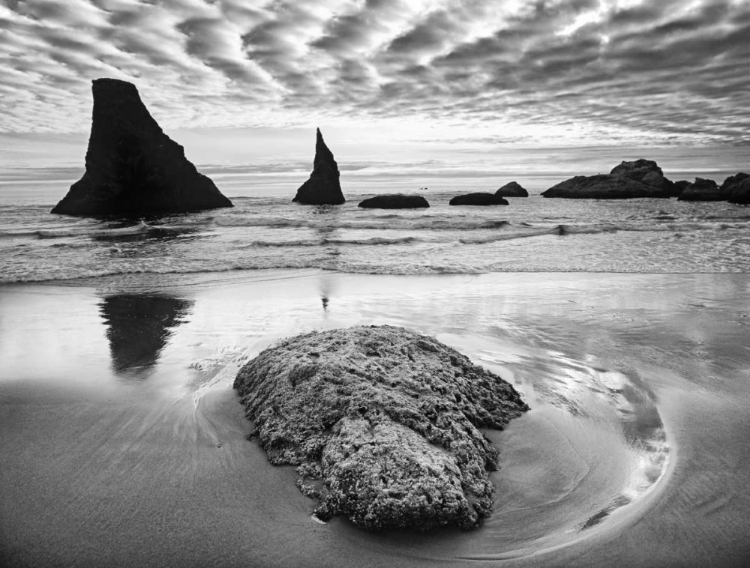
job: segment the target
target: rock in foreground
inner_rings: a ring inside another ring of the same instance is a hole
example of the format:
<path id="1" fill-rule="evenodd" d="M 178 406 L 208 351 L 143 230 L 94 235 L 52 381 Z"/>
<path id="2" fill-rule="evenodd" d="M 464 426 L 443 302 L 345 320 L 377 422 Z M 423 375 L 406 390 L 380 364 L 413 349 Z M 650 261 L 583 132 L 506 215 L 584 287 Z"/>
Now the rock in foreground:
<path id="1" fill-rule="evenodd" d="M 498 189 L 495 193 L 496 196 L 503 197 L 528 197 L 528 191 L 515 181 L 512 181 Z"/>
<path id="2" fill-rule="evenodd" d="M 86 170 L 82 178 L 70 187 L 68 194 L 53 208 L 52 213 L 82 216 L 105 215 L 144 215 L 187 212 L 223 207 L 232 207 L 232 203 L 219 191 L 211 180 L 197 171 L 195 167 L 184 155 L 184 148 L 169 138 L 150 115 L 133 84 L 115 79 L 98 79 L 93 81 L 93 105 L 92 126 L 86 158 Z"/>
<path id="3" fill-rule="evenodd" d="M 425 198 L 419 195 L 391 194 L 384 194 L 369 198 L 364 200 L 358 204 L 359 207 L 364 208 L 399 209 L 418 208 L 428 208 L 429 204 Z"/>
<path id="4" fill-rule="evenodd" d="M 492 512 L 493 488 L 488 473 L 497 469 L 498 452 L 477 428 L 501 428 L 528 408 L 512 386 L 493 373 L 471 363 L 468 358 L 432 338 L 391 326 L 371 326 L 310 333 L 293 338 L 266 350 L 240 370 L 234 384 L 255 427 L 255 433 L 273 465 L 295 465 L 301 477 L 297 484 L 304 493 L 321 501 L 314 514 L 325 520 L 340 514 L 364 529 L 411 528 L 422 530 L 451 525 L 467 529 L 475 527 Z"/>
<path id="5" fill-rule="evenodd" d="M 334 205 L 343 204 L 345 200 L 340 185 L 340 175 L 337 164 L 332 153 L 325 143 L 319 128 L 316 132 L 316 150 L 312 172 L 309 179 L 299 188 L 293 201 L 304 204 L 321 205 Z"/>
<path id="6" fill-rule="evenodd" d="M 508 201 L 496 194 L 491 193 L 477 192 L 456 196 L 450 200 L 449 205 L 468 205 L 477 206 L 500 205 L 509 205 Z"/>

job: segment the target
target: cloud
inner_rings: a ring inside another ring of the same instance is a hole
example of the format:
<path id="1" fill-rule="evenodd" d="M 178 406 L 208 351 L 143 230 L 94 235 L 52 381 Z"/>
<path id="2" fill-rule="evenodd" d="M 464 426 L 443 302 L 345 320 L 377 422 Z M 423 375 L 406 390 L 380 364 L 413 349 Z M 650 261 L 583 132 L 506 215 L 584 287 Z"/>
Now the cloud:
<path id="1" fill-rule="evenodd" d="M 174 0 L 165 3 L 130 0 L 30 0 L 0 5 L 0 132 L 85 130 L 90 112 L 90 80 L 104 75 L 135 81 L 154 116 L 167 128 L 336 124 L 401 124 L 402 134 L 440 126 L 473 132 L 478 140 L 570 141 L 596 143 L 624 140 L 655 143 L 750 143 L 750 93 L 747 66 L 750 56 L 750 2 L 743 0 L 662 1 L 628 0 L 386 0 L 321 0 L 314 2 L 283 0 Z"/>

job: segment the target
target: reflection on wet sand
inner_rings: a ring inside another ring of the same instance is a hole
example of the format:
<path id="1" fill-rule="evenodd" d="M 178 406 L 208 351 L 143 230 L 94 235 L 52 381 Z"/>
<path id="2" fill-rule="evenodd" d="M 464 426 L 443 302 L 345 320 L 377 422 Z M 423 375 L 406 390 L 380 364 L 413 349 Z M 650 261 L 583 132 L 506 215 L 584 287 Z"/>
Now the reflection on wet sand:
<path id="1" fill-rule="evenodd" d="M 113 369 L 116 374 L 140 378 L 146 378 L 158 360 L 161 351 L 167 343 L 175 327 L 182 323 L 192 307 L 193 302 L 164 296 L 150 295 L 123 294 L 103 298 L 100 304 L 100 314 L 108 328 L 106 334 L 109 341 Z"/>

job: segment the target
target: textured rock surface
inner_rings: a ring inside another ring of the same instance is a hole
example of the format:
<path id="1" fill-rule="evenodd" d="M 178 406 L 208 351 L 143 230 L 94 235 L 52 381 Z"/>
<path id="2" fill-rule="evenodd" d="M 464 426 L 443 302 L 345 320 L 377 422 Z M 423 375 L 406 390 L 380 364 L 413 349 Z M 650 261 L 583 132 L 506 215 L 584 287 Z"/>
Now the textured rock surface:
<path id="1" fill-rule="evenodd" d="M 680 192 L 678 199 L 685 201 L 721 201 L 726 200 L 730 197 L 722 191 L 715 181 L 701 178 L 696 178 L 694 182 L 689 185 Z"/>
<path id="2" fill-rule="evenodd" d="M 655 188 L 663 192 L 668 196 L 677 196 L 676 189 L 671 181 L 664 177 L 662 169 L 654 161 L 643 159 L 639 159 L 635 161 L 624 161 L 613 169 L 610 173 L 612 175 L 622 176 Z"/>
<path id="3" fill-rule="evenodd" d="M 514 181 L 513 181 L 498 189 L 495 193 L 496 196 L 505 197 L 528 197 L 528 192 L 521 185 Z"/>
<path id="4" fill-rule="evenodd" d="M 731 202 L 735 202 L 735 194 L 739 195 L 743 182 L 750 178 L 750 174 L 742 172 L 725 179 L 720 188 L 720 192 Z"/>
<path id="5" fill-rule="evenodd" d="M 293 201 L 305 204 L 322 205 L 331 204 L 329 205 L 343 204 L 345 200 L 340 185 L 340 175 L 337 164 L 332 153 L 325 143 L 319 128 L 316 132 L 316 150 L 314 159 L 313 170 L 308 180 L 299 188 Z"/>
<path id="6" fill-rule="evenodd" d="M 688 187 L 691 183 L 690 181 L 686 180 L 680 180 L 675 182 L 674 183 L 674 191 L 677 197 L 678 196 L 679 196 L 684 189 Z"/>
<path id="7" fill-rule="evenodd" d="M 209 178 L 197 172 L 196 167 L 184 156 L 184 148 L 169 138 L 150 115 L 133 84 L 115 79 L 99 79 L 92 81 L 93 101 L 92 126 L 86 158 L 86 170 L 81 180 L 72 185 L 68 193 L 53 209 L 53 213 L 84 216 L 91 215 L 142 215 L 185 212 L 232 206 L 231 201 L 220 192 Z"/>
<path id="8" fill-rule="evenodd" d="M 542 197 L 573 198 L 616 199 L 667 197 L 661 190 L 624 176 L 600 174 L 593 176 L 577 176 L 556 185 L 542 193 Z"/>
<path id="9" fill-rule="evenodd" d="M 429 204 L 425 198 L 419 195 L 393 194 L 384 194 L 363 200 L 358 206 L 364 208 L 402 209 L 405 208 L 428 208 Z"/>
<path id="10" fill-rule="evenodd" d="M 508 201 L 496 194 L 477 192 L 479 193 L 472 193 L 456 196 L 450 200 L 449 205 L 472 205 L 476 206 L 499 205 L 509 205 Z"/>
<path id="11" fill-rule="evenodd" d="M 728 202 L 742 204 L 750 204 L 750 176 L 743 179 L 739 182 L 733 185 L 731 194 Z"/>
<path id="12" fill-rule="evenodd" d="M 370 326 L 311 333 L 295 337 L 264 351 L 240 370 L 234 383 L 248 416 L 254 423 L 256 436 L 273 464 L 295 465 L 301 477 L 297 484 L 304 493 L 321 501 L 315 514 L 324 520 L 339 514 L 349 517 L 355 525 L 371 530 L 412 527 L 421 531 L 452 524 L 465 529 L 477 526 L 492 511 L 493 487 L 487 473 L 497 468 L 498 453 L 477 428 L 501 428 L 528 408 L 511 385 L 435 339 L 392 326 Z"/>

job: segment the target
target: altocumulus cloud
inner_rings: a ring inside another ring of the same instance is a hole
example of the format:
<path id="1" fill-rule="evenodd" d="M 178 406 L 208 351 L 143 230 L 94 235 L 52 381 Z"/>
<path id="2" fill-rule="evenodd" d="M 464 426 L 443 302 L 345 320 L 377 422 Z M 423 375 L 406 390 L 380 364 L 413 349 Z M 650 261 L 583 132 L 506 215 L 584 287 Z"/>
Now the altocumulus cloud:
<path id="1" fill-rule="evenodd" d="M 86 131 L 90 112 L 90 80 L 106 75 L 136 82 L 153 113 L 166 127 L 305 126 L 325 122 L 451 124 L 475 130 L 478 136 L 542 144 L 559 139 L 598 143 L 612 141 L 750 144 L 750 104 L 750 0 L 659 1 L 621 0 L 326 0 L 304 1 L 262 0 L 1 0 L 0 11 L 0 132 Z"/>

